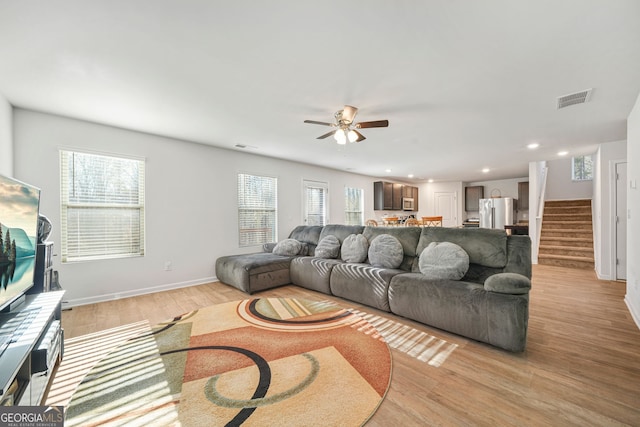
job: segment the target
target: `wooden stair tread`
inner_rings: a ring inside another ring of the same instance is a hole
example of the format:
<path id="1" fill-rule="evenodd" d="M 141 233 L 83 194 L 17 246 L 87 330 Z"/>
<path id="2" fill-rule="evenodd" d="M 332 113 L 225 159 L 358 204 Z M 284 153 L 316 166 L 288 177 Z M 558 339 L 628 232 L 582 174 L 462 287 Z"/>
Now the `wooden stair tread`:
<path id="1" fill-rule="evenodd" d="M 543 229 L 542 231 L 543 235 L 546 232 L 555 233 L 562 232 L 565 230 L 569 230 L 568 233 L 579 234 L 592 235 L 592 230 L 588 229 L 565 229 L 555 228 L 553 229 Z"/>
<path id="2" fill-rule="evenodd" d="M 545 208 L 547 205 L 554 206 L 591 206 L 591 199 L 576 199 L 572 200 L 545 200 Z"/>
<path id="3" fill-rule="evenodd" d="M 556 241 L 571 242 L 592 242 L 593 238 L 583 237 L 570 237 L 556 236 L 558 237 L 550 236 L 541 236 L 540 242 L 541 241 L 542 242 L 548 240 Z"/>
<path id="4" fill-rule="evenodd" d="M 567 255 L 547 254 L 540 254 L 538 255 L 539 259 L 554 259 L 572 261 L 576 261 L 593 262 L 595 261 L 593 257 L 589 257 L 571 256 Z"/>
<path id="5" fill-rule="evenodd" d="M 593 248 L 587 247 L 574 246 L 562 245 L 541 245 L 538 247 L 542 250 L 543 249 L 563 250 L 567 250 L 583 252 L 593 252 Z"/>
<path id="6" fill-rule="evenodd" d="M 593 223 L 590 221 L 560 221 L 546 220 L 548 221 L 544 221 L 543 224 L 577 224 L 586 225 L 590 225 Z"/>

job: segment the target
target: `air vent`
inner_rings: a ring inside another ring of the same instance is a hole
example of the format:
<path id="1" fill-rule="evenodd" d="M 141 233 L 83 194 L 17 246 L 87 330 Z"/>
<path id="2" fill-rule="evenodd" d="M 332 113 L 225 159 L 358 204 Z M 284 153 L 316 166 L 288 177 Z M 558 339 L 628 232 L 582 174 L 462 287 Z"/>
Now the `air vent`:
<path id="1" fill-rule="evenodd" d="M 557 108 L 559 109 L 567 107 L 573 105 L 585 103 L 589 100 L 593 89 L 588 89 L 583 91 L 563 96 L 557 98 Z"/>

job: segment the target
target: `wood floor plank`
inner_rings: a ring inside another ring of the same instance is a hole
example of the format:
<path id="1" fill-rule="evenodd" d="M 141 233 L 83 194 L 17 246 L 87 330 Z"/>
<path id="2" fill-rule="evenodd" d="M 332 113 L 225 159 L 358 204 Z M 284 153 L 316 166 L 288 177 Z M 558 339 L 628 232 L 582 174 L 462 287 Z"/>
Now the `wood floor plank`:
<path id="1" fill-rule="evenodd" d="M 625 283 L 597 280 L 594 272 L 553 266 L 535 265 L 533 271 L 527 350 L 514 354 L 365 306 L 291 285 L 259 293 L 254 297 L 291 297 L 333 302 L 342 307 L 356 309 L 414 329 L 417 334 L 426 334 L 454 349 L 438 364 L 430 364 L 392 347 L 393 371 L 390 388 L 384 401 L 367 425 L 374 426 L 472 425 L 565 426 L 640 425 L 640 331 L 633 321 L 624 302 Z M 189 311 L 214 304 L 249 298 L 247 294 L 217 282 L 204 285 L 79 307 L 63 312 L 65 340 L 141 321 L 147 321 L 152 325 Z M 117 337 L 110 337 L 109 343 L 117 342 Z"/>

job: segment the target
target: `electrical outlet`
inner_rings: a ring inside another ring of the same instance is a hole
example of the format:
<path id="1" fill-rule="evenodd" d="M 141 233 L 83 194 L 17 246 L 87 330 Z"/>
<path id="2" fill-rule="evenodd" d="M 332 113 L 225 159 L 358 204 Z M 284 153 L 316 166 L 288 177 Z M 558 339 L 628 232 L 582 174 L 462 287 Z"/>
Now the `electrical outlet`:
<path id="1" fill-rule="evenodd" d="M 170 261 L 166 261 L 164 266 L 164 270 L 167 271 L 171 271 L 172 269 L 172 262 Z"/>

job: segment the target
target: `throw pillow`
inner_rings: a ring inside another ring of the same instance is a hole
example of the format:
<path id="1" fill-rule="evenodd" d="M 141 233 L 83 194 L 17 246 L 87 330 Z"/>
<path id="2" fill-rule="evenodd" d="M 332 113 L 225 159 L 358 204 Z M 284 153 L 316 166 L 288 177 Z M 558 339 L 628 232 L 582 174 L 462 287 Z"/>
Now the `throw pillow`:
<path id="1" fill-rule="evenodd" d="M 294 239 L 285 239 L 285 240 L 278 242 L 273 249 L 272 253 L 283 256 L 293 256 L 298 255 L 301 251 L 302 247 L 301 243 Z"/>
<path id="2" fill-rule="evenodd" d="M 421 273 L 429 277 L 429 279 L 440 279 L 459 280 L 467 273 L 469 266 L 469 257 L 465 250 L 458 245 L 450 242 L 432 242 L 424 249 L 419 258 L 419 268 Z"/>
<path id="3" fill-rule="evenodd" d="M 399 267 L 402 263 L 404 255 L 402 244 L 400 242 L 397 238 L 388 234 L 382 234 L 373 239 L 369 248 L 368 254 L 369 262 L 372 266 L 382 268 L 389 268 L 394 269 Z"/>
<path id="4" fill-rule="evenodd" d="M 321 240 L 318 244 L 315 250 L 315 257 L 321 258 L 332 259 L 337 257 L 340 251 L 340 243 L 337 237 L 332 235 L 328 235 Z"/>
<path id="5" fill-rule="evenodd" d="M 365 261 L 367 257 L 369 247 L 369 243 L 365 236 L 361 234 L 351 234 L 344 239 L 342 246 L 342 259 L 347 262 L 354 263 L 361 263 Z"/>
<path id="6" fill-rule="evenodd" d="M 270 253 L 272 253 L 277 243 L 271 242 L 269 243 L 264 243 L 262 249 L 263 247 L 263 252 Z"/>

